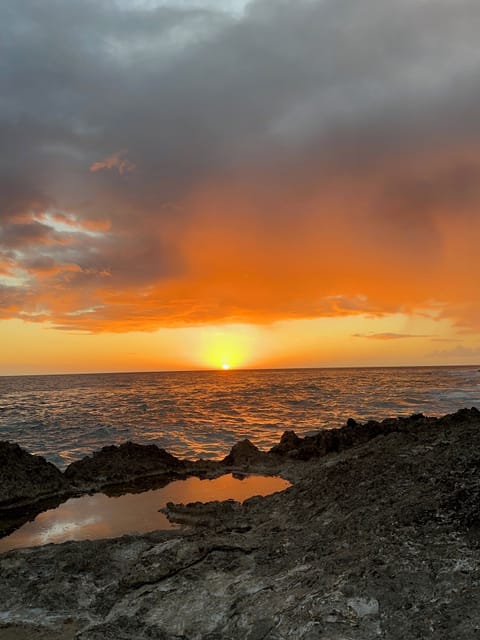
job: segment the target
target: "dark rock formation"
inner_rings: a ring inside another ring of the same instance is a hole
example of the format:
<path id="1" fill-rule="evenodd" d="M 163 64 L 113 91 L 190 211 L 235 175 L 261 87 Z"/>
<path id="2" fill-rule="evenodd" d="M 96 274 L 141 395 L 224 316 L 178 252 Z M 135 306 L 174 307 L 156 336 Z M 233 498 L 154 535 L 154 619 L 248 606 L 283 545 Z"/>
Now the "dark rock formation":
<path id="1" fill-rule="evenodd" d="M 246 439 L 233 446 L 229 454 L 222 460 L 221 464 L 230 467 L 248 467 L 253 464 L 269 463 L 271 460 L 266 453 L 261 452 L 250 440 Z"/>
<path id="2" fill-rule="evenodd" d="M 325 456 L 330 453 L 339 452 L 364 443 L 379 436 L 384 436 L 392 432 L 407 431 L 417 428 L 422 424 L 433 424 L 437 422 L 438 418 L 428 418 L 421 414 L 415 414 L 407 418 L 391 418 L 378 422 L 373 420 L 363 424 L 359 424 L 354 419 L 349 418 L 346 425 L 340 428 L 323 430 L 314 435 L 303 438 L 298 437 L 293 431 L 285 431 L 279 443 L 270 450 L 270 454 L 306 461 L 312 458 Z M 476 415 L 477 410 L 474 408 L 461 410 L 465 412 L 467 416 Z"/>
<path id="3" fill-rule="evenodd" d="M 97 489 L 101 487 L 118 483 L 125 483 L 136 478 L 148 476 L 172 475 L 185 469 L 185 463 L 162 449 L 154 445 L 141 445 L 128 442 L 118 446 L 111 446 L 105 447 L 89 456 L 73 463 L 68 466 L 64 473 L 66 479 L 74 485 L 83 489 L 90 487 Z"/>
<path id="4" fill-rule="evenodd" d="M 261 451 L 248 440 L 239 442 L 222 461 L 199 460 L 195 461 L 180 460 L 154 445 L 140 445 L 128 442 L 119 446 L 110 446 L 71 464 L 62 475 L 58 469 L 40 457 L 29 454 L 16 445 L 0 441 L 0 512 L 19 507 L 30 510 L 28 514 L 24 511 L 19 513 L 17 526 L 37 512 L 41 501 L 52 498 L 58 501 L 69 495 L 95 491 L 106 491 L 112 495 L 158 487 L 176 478 L 191 475 L 202 477 L 215 477 L 230 469 L 241 472 L 278 473 L 285 468 L 285 464 L 294 461 L 306 461 L 358 446 L 380 436 L 385 436 L 393 432 L 414 432 L 424 426 L 431 425 L 441 429 L 466 420 L 477 420 L 480 414 L 476 408 L 460 410 L 455 414 L 438 418 L 430 418 L 418 413 L 407 418 L 386 419 L 381 422 L 371 421 L 360 425 L 350 418 L 345 426 L 335 429 L 323 430 L 314 435 L 300 438 L 292 431 L 285 432 L 279 443 L 267 453 Z M 0 521 L 0 533 L 6 530 Z"/>
<path id="5" fill-rule="evenodd" d="M 15 508 L 34 503 L 52 496 L 62 495 L 68 492 L 69 484 L 58 469 L 42 457 L 33 455 L 22 449 L 16 444 L 0 440 L 0 510 Z"/>
<path id="6" fill-rule="evenodd" d="M 480 414 L 475 410 L 466 410 L 437 420 L 420 417 L 388 422 L 386 434 L 346 449 L 347 439 L 337 438 L 339 451 L 301 463 L 284 456 L 284 472 L 297 483 L 283 493 L 248 500 L 242 505 L 168 505 L 173 516 L 197 514 L 203 526 L 176 533 L 161 532 L 112 540 L 76 543 L 10 552 L 0 556 L 0 638 L 102 640 L 177 640 L 256 640 L 406 640 L 471 640 L 480 634 Z M 371 423 L 365 434 L 375 434 L 378 423 Z"/>
<path id="7" fill-rule="evenodd" d="M 269 453 L 283 456 L 287 455 L 288 456 L 295 457 L 297 454 L 297 452 L 303 441 L 303 439 L 297 436 L 294 431 L 285 431 L 282 436 L 279 444 L 274 446 Z"/>

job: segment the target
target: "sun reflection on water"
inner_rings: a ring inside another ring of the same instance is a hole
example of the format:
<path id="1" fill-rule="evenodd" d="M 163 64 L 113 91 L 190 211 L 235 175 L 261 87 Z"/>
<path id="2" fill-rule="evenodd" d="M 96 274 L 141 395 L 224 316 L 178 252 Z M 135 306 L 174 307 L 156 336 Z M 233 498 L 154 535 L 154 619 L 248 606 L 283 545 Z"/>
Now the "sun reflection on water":
<path id="1" fill-rule="evenodd" d="M 8 536 L 0 540 L 0 553 L 17 548 L 39 546 L 49 543 L 60 543 L 69 540 L 79 540 L 117 537 L 127 534 L 179 528 L 178 525 L 171 524 L 159 510 L 170 501 L 175 503 L 202 502 L 231 499 L 241 502 L 255 495 L 266 495 L 289 488 L 290 482 L 278 477 L 252 476 L 239 477 L 228 474 L 212 480 L 206 480 L 193 477 L 172 482 L 161 488 L 140 493 L 110 497 L 101 493 L 69 499 L 58 507 L 41 513 L 32 521 L 25 524 Z"/>

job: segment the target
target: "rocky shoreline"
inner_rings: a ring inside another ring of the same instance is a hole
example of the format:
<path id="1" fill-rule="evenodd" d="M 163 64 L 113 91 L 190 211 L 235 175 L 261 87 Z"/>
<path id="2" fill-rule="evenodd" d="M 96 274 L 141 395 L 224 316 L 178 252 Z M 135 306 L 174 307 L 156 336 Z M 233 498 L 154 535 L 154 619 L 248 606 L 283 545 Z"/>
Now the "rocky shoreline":
<path id="1" fill-rule="evenodd" d="M 223 461 L 182 461 L 156 447 L 131 444 L 107 448 L 73 464 L 62 473 L 52 465 L 10 443 L 0 443 L 0 519 L 11 524 L 15 514 L 28 518 L 43 508 L 46 501 L 99 490 L 114 491 L 123 486 L 148 485 L 190 475 L 211 477 L 232 471 L 280 474 L 295 483 L 287 491 L 262 498 L 252 498 L 241 505 L 232 501 L 166 506 L 169 518 L 190 524 L 190 529 L 87 542 L 73 542 L 0 554 L 0 639 L 127 640 L 313 639 L 338 640 L 441 638 L 469 639 L 480 635 L 480 411 L 467 408 L 442 418 L 429 418 L 422 415 L 357 424 L 350 419 L 344 427 L 301 439 L 289 431 L 269 453 L 261 452 L 247 440 L 237 444 Z"/>

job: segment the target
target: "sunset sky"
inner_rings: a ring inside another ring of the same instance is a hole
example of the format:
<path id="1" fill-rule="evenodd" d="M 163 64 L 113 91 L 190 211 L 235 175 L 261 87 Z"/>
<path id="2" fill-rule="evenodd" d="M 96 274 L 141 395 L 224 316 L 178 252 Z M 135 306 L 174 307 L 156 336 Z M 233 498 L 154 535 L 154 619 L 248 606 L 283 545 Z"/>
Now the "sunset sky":
<path id="1" fill-rule="evenodd" d="M 247 367 L 480 364 L 480 3 L 474 0 L 20 0 L 0 1 L 0 374 Z"/>

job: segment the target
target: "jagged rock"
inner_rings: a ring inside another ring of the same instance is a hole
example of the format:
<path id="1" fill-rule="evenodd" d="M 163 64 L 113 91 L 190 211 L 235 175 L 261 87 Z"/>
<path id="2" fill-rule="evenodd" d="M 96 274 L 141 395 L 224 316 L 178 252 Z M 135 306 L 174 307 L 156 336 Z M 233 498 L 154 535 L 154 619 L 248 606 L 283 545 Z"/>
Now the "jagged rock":
<path id="1" fill-rule="evenodd" d="M 478 534 L 480 507 L 480 415 L 472 409 L 439 419 L 409 418 L 370 425 L 364 435 L 373 435 L 378 427 L 385 435 L 301 464 L 285 457 L 285 469 L 295 469 L 297 483 L 284 492 L 245 501 L 242 506 L 222 504 L 184 506 L 185 511 L 214 513 L 213 525 L 111 540 L 71 543 L 16 551 L 0 555 L 0 639 L 4 628 L 12 637 L 48 640 L 59 637 L 65 625 L 76 630 L 75 640 L 174 640 L 221 640 L 328 640 L 436 640 L 442 637 L 469 640 L 478 636 L 480 625 L 480 538 Z M 347 436 L 335 442 L 340 448 L 348 442 Z"/>
<path id="2" fill-rule="evenodd" d="M 270 462 L 268 455 L 260 451 L 250 440 L 246 439 L 233 446 L 229 454 L 222 460 L 222 464 L 226 466 L 239 466 L 241 467 L 259 463 Z"/>
<path id="3" fill-rule="evenodd" d="M 8 508 L 16 508 L 29 503 L 34 503 L 52 496 L 63 495 L 69 491 L 69 484 L 57 468 L 40 456 L 32 455 L 16 444 L 5 441 L 0 441 L 0 510 Z"/>
<path id="4" fill-rule="evenodd" d="M 465 408 L 461 409 L 453 414 L 449 414 L 442 416 L 439 420 L 442 424 L 450 422 L 455 423 L 461 423 L 466 421 L 477 420 L 480 416 L 480 411 L 475 407 L 469 408 L 471 409 Z"/>
<path id="5" fill-rule="evenodd" d="M 169 474 L 185 469 L 185 463 L 162 449 L 154 445 L 141 445 L 128 442 L 118 446 L 111 446 L 105 447 L 89 456 L 73 463 L 66 468 L 64 475 L 69 481 L 81 487 L 87 485 L 101 486 L 116 483 L 126 483 L 132 479 L 148 475 L 156 475 Z"/>
<path id="6" fill-rule="evenodd" d="M 407 431 L 417 427 L 420 423 L 437 422 L 437 418 L 427 418 L 422 414 L 415 414 L 407 418 L 386 419 L 381 422 L 371 420 L 361 425 L 350 417 L 343 427 L 332 429 L 324 429 L 313 435 L 300 438 L 292 430 L 284 433 L 279 444 L 273 447 L 269 453 L 278 456 L 282 456 L 305 461 L 337 452 L 365 443 L 379 436 L 383 436 L 396 431 Z M 461 414 L 459 418 L 453 415 L 452 420 L 470 419 L 471 415 L 470 410 L 464 410 L 468 413 Z"/>
<path id="7" fill-rule="evenodd" d="M 0 443 L 0 508 L 19 506 L 31 509 L 28 514 L 21 512 L 15 523 L 9 522 L 7 527 L 0 524 L 1 531 L 17 527 L 32 515 L 40 501 L 48 497 L 59 501 L 69 494 L 103 490 L 108 487 L 111 494 L 115 493 L 114 487 L 120 487 L 122 492 L 158 486 L 177 477 L 192 475 L 203 477 L 213 477 L 223 474 L 227 467 L 250 472 L 278 473 L 288 460 L 306 461 L 358 446 L 380 436 L 385 436 L 393 432 L 414 432 L 424 425 L 434 425 L 447 431 L 455 425 L 478 420 L 480 413 L 476 408 L 460 410 L 454 414 L 437 419 L 418 414 L 405 418 L 388 419 L 378 422 L 372 420 L 360 425 L 350 418 L 342 428 L 323 430 L 314 435 L 300 438 L 292 431 L 284 432 L 279 444 L 265 454 L 248 440 L 236 444 L 223 461 L 200 460 L 196 461 L 180 460 L 154 445 L 140 445 L 129 442 L 118 446 L 110 446 L 70 465 L 62 476 L 61 472 L 42 458 L 21 451 L 17 444 Z"/>
<path id="8" fill-rule="evenodd" d="M 270 453 L 284 456 L 289 454 L 293 451 L 297 451 L 303 440 L 299 437 L 298 437 L 294 431 L 285 431 L 281 437 L 281 439 L 278 445 L 276 445 L 270 449 Z"/>

